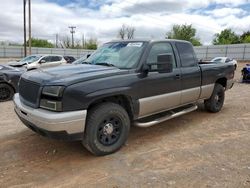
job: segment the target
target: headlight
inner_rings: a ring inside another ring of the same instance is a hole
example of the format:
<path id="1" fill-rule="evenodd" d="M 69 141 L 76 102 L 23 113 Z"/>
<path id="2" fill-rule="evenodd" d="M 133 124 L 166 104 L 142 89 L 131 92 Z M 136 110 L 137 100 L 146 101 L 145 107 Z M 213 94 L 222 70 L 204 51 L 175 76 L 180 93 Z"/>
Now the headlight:
<path id="1" fill-rule="evenodd" d="M 64 86 L 44 86 L 43 91 L 42 89 L 42 94 L 40 102 L 40 107 L 48 110 L 57 111 L 62 111 L 62 103 L 61 99 L 62 99 L 63 92 L 65 88 Z"/>
<path id="2" fill-rule="evenodd" d="M 63 91 L 64 90 L 64 86 L 45 86 L 42 91 L 42 94 L 45 95 L 55 97 L 62 97 Z"/>
<path id="3" fill-rule="evenodd" d="M 54 111 L 62 111 L 62 103 L 61 101 L 57 101 L 45 99 L 41 99 L 40 103 L 40 107 L 46 109 Z"/>

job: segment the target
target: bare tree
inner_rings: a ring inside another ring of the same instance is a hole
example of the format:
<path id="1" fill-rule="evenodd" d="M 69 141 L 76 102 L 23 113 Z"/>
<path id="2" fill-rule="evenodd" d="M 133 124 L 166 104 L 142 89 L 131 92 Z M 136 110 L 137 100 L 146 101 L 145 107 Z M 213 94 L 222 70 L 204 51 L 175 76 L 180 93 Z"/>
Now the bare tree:
<path id="1" fill-rule="evenodd" d="M 129 39 L 133 39 L 134 37 L 135 29 L 136 31 L 135 27 L 131 26 L 130 26 L 123 24 L 121 28 L 119 29 L 118 33 L 118 37 L 122 39 L 123 41 L 125 38 Z"/>
<path id="2" fill-rule="evenodd" d="M 71 46 L 71 42 L 69 36 L 64 36 L 60 39 L 62 43 L 66 48 L 70 48 Z"/>
<path id="3" fill-rule="evenodd" d="M 135 27 L 131 26 L 127 26 L 126 30 L 127 32 L 127 39 L 133 39 L 134 37 L 135 29 L 136 31 Z"/>
<path id="4" fill-rule="evenodd" d="M 123 41 L 125 39 L 126 31 L 126 26 L 124 23 L 120 29 L 119 28 L 118 37 L 121 38 Z"/>

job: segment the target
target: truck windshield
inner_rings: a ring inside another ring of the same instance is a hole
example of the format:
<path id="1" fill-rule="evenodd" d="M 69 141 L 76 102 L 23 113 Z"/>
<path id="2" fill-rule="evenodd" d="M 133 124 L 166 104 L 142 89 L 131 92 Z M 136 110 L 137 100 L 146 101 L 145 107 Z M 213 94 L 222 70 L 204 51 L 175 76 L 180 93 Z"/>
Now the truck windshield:
<path id="1" fill-rule="evenodd" d="M 100 65 L 107 66 L 114 66 L 121 69 L 127 69 L 134 68 L 139 60 L 140 57 L 143 51 L 144 45 L 145 47 L 145 42 L 131 42 L 126 41 L 122 42 L 113 42 L 107 43 L 105 44 L 94 52 L 89 58 L 85 60 L 85 63 L 90 64 Z"/>

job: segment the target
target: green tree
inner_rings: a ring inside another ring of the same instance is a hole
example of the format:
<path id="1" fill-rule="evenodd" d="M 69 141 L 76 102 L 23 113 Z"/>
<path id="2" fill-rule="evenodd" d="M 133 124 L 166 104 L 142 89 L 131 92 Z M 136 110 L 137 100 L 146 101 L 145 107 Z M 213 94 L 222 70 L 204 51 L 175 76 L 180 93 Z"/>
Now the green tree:
<path id="1" fill-rule="evenodd" d="M 246 31 L 248 32 L 244 32 L 240 37 L 241 42 L 244 43 L 250 43 L 250 31 Z"/>
<path id="2" fill-rule="evenodd" d="M 34 47 L 39 47 L 48 48 L 52 48 L 55 46 L 53 44 L 48 41 L 43 39 L 31 38 L 31 46 Z M 27 41 L 27 45 L 29 45 L 29 41 Z"/>
<path id="3" fill-rule="evenodd" d="M 191 23 L 190 25 L 185 24 L 183 25 L 173 25 L 172 29 L 168 32 L 167 31 L 166 38 L 169 39 L 174 39 L 185 40 L 191 42 L 194 46 L 198 46 L 202 45 L 199 38 L 196 37 L 196 29 L 192 27 Z"/>
<path id="4" fill-rule="evenodd" d="M 215 38 L 213 40 L 213 44 L 215 45 L 232 44 L 236 44 L 241 43 L 240 41 L 240 37 L 234 32 L 230 29 L 225 29 L 219 33 L 215 34 Z"/>
<path id="5" fill-rule="evenodd" d="M 85 45 L 86 49 L 90 49 L 95 50 L 97 49 L 97 39 L 91 38 L 90 39 L 86 41 Z"/>

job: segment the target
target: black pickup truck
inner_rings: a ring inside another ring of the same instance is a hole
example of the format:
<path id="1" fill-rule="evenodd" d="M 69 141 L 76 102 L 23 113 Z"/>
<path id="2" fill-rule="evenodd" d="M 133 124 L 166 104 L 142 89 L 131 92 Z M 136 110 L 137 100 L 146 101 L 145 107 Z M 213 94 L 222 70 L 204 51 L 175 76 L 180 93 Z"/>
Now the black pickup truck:
<path id="1" fill-rule="evenodd" d="M 19 93 L 14 96 L 15 111 L 25 125 L 39 134 L 52 138 L 67 140 L 81 140 L 84 146 L 95 155 L 105 155 L 115 152 L 126 142 L 131 125 L 142 127 L 147 127 L 184 114 L 196 110 L 198 101 L 204 101 L 205 108 L 211 112 L 220 112 L 224 102 L 224 92 L 233 86 L 234 66 L 230 64 L 199 64 L 196 57 L 192 46 L 189 42 L 176 40 L 163 40 L 159 41 L 141 40 L 132 40 L 128 41 L 114 41 L 106 43 L 80 64 L 69 65 L 24 73 L 21 77 L 19 84 Z"/>

